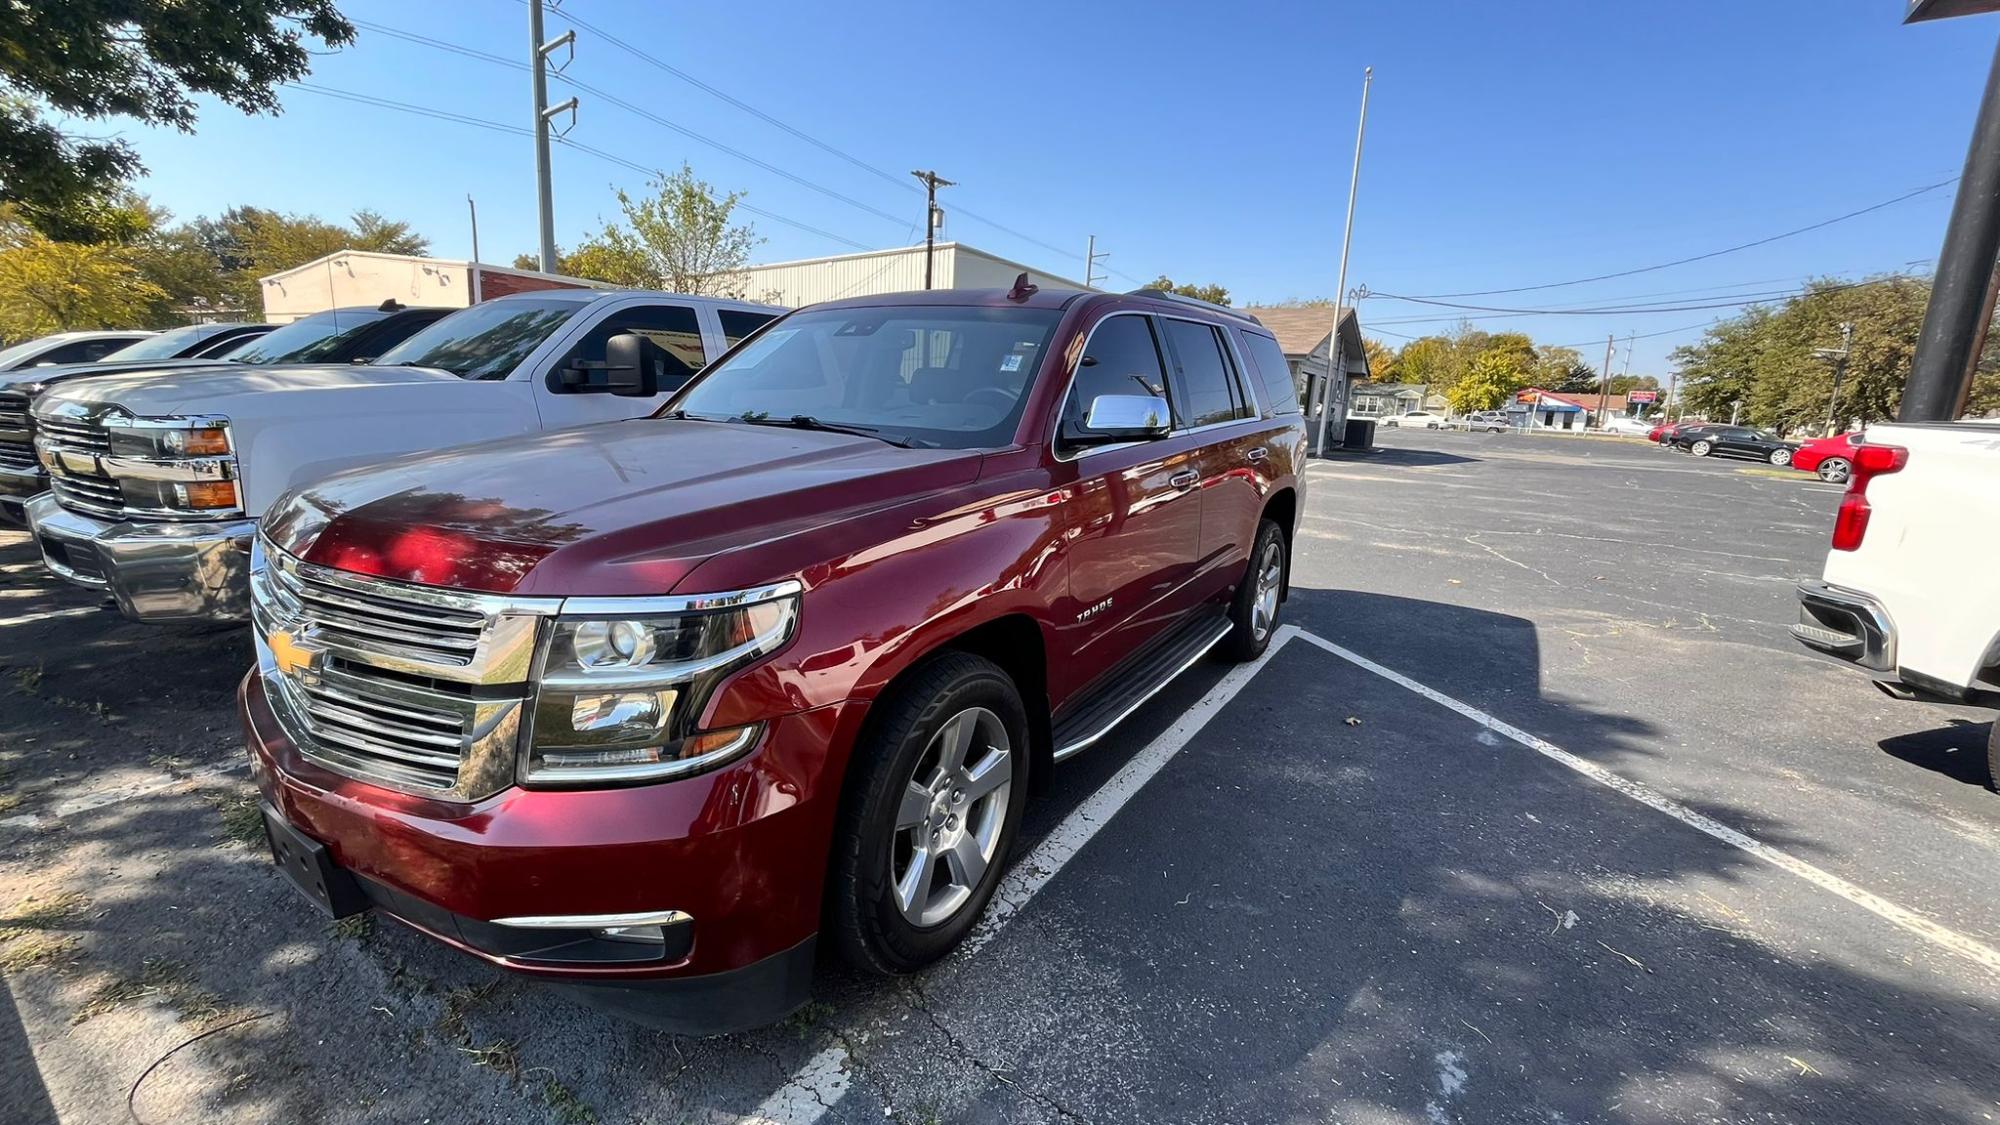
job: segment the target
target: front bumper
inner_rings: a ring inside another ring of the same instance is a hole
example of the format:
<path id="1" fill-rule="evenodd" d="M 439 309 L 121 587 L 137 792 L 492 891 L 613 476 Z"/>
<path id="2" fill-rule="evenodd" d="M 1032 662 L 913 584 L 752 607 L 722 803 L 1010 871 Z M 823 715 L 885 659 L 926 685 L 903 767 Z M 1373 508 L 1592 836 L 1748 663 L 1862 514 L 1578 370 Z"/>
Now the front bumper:
<path id="1" fill-rule="evenodd" d="M 256 520 L 216 522 L 115 522 L 84 515 L 64 508 L 47 492 L 26 502 L 26 513 L 46 564 L 53 573 L 75 584 L 109 593 L 127 617 L 153 623 L 228 622 L 248 620 L 248 569 Z"/>
<path id="2" fill-rule="evenodd" d="M 353 877 L 370 906 L 452 947 L 514 972 L 540 979 L 622 1016 L 682 1034 L 716 1034 L 772 1023 L 807 1001 L 838 780 L 827 753 L 856 709 L 834 706 L 772 719 L 755 751 L 718 771 L 674 782 L 604 790 L 507 790 L 475 802 L 451 802 L 388 790 L 328 770 L 302 755 L 272 713 L 261 673 L 251 672 L 238 694 L 255 781 L 282 822 L 324 847 L 333 864 Z M 616 962 L 577 953 L 530 952 L 524 922 L 665 911 L 685 916 L 664 954 L 649 960 Z"/>
<path id="3" fill-rule="evenodd" d="M 19 468 L 8 466 L 0 468 L 0 524 L 23 528 L 27 527 L 26 504 L 29 499 L 50 489 L 46 475 L 37 468 Z"/>
<path id="4" fill-rule="evenodd" d="M 1897 636 L 1894 623 L 1881 603 L 1864 593 L 1818 581 L 1802 583 L 1796 588 L 1800 604 L 1799 622 L 1791 627 L 1791 634 L 1807 647 L 1875 672 L 1894 673 L 1897 669 Z"/>

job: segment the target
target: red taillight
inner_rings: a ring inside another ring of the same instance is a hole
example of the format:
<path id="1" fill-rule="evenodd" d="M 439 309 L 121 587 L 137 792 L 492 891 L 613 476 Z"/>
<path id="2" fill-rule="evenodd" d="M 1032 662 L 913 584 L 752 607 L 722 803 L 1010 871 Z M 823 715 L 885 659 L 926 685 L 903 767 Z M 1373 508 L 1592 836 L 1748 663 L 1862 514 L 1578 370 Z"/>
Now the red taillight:
<path id="1" fill-rule="evenodd" d="M 1853 451 L 1848 489 L 1840 505 L 1832 535 L 1831 545 L 1834 550 L 1851 551 L 1859 548 L 1866 533 L 1872 512 L 1872 508 L 1865 494 L 1869 482 L 1874 477 L 1900 471 L 1908 461 L 1908 450 L 1901 447 L 1856 443 Z"/>

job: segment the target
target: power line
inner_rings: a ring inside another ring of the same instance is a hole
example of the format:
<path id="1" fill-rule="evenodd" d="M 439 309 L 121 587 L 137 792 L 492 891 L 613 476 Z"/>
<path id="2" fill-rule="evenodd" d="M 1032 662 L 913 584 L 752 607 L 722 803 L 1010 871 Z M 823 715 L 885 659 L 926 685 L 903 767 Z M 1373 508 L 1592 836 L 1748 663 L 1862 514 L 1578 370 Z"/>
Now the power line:
<path id="1" fill-rule="evenodd" d="M 533 132 L 527 128 L 413 104 L 295 80 L 287 86 L 338 99 L 518 136 L 529 136 Z M 735 205 L 749 213 L 861 250 L 873 249 L 866 244 L 739 200 Z M 568 138 L 555 137 L 554 142 L 646 175 L 656 174 L 658 170 Z"/>
<path id="2" fill-rule="evenodd" d="M 1514 308 L 1465 304 L 1385 293 L 1372 293 L 1368 295 L 1432 306 L 1506 315 L 1588 316 L 1607 315 L 1644 315 L 1654 313 L 1729 308 L 1798 293 L 1815 293 L 1836 291 L 1874 284 L 1910 279 L 1910 275 L 1890 275 L 1861 281 L 1803 290 L 1792 288 L 1754 293 L 1733 295 L 1744 299 L 1685 304 L 1645 303 L 1633 305 L 1591 308 Z"/>
<path id="3" fill-rule="evenodd" d="M 1469 291 L 1424 295 L 1428 298 L 1491 296 L 1564 287 L 1657 271 L 1738 252 L 1843 222 L 1955 184 L 1959 178 L 1955 176 L 1877 203 L 1802 227 L 1721 249 L 1657 264 L 1565 281 L 1480 291 Z"/>

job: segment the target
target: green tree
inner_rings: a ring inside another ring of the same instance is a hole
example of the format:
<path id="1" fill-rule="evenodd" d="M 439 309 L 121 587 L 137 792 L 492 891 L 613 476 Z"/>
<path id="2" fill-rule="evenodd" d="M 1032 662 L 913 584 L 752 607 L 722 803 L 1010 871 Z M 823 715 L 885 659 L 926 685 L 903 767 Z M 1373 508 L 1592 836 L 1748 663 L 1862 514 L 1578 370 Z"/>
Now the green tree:
<path id="1" fill-rule="evenodd" d="M 1564 393 L 1589 393 L 1596 390 L 1599 382 L 1598 372 L 1587 364 L 1575 349 L 1561 346 L 1545 345 L 1537 348 L 1535 365 L 1534 384 L 1544 389 Z"/>
<path id="2" fill-rule="evenodd" d="M 1164 274 L 1160 274 L 1147 288 L 1155 289 L 1226 306 L 1230 304 L 1229 290 L 1219 284 L 1197 285 L 1190 283 L 1176 283 Z"/>
<path id="3" fill-rule="evenodd" d="M 1364 347 L 1371 381 L 1385 383 L 1393 383 L 1398 381 L 1397 358 L 1394 351 L 1379 341 L 1372 338 L 1364 338 Z"/>
<path id="4" fill-rule="evenodd" d="M 335 48 L 353 40 L 354 29 L 327 0 L 33 0 L 0 4 L 0 201 L 21 204 L 25 218 L 49 235 L 68 238 L 76 232 L 60 229 L 60 217 L 78 200 L 100 195 L 106 183 L 123 181 L 142 169 L 136 153 L 121 139 L 75 137 L 45 113 L 86 120 L 125 118 L 191 132 L 196 120 L 195 94 L 208 95 L 247 113 L 278 112 L 275 88 L 310 72 L 310 38 Z"/>
<path id="5" fill-rule="evenodd" d="M 352 216 L 348 225 L 329 222 L 315 216 L 287 214 L 252 206 L 238 206 L 213 219 L 198 219 L 190 225 L 194 238 L 210 256 L 223 280 L 219 300 L 227 307 L 253 312 L 262 306 L 261 278 L 344 249 L 401 254 L 426 254 L 429 240 L 413 232 L 406 223 L 388 220 L 365 209 Z"/>
<path id="6" fill-rule="evenodd" d="M 12 341 L 67 330 L 132 326 L 140 322 L 164 293 L 146 278 L 134 261 L 131 248 L 107 242 L 89 243 L 55 241 L 31 227 L 15 213 L 0 222 L 0 337 Z"/>
<path id="7" fill-rule="evenodd" d="M 1499 408 L 1518 391 L 1529 385 L 1532 368 L 1523 358 L 1519 350 L 1508 346 L 1487 348 L 1476 355 L 1457 379 L 1445 388 L 1444 394 L 1453 411 L 1460 413 Z"/>
<path id="8" fill-rule="evenodd" d="M 1455 361 L 1452 340 L 1441 336 L 1428 336 L 1406 343 L 1399 351 L 1396 363 L 1397 380 L 1404 383 L 1421 385 L 1447 382 Z"/>
<path id="9" fill-rule="evenodd" d="M 653 194 L 637 199 L 621 189 L 616 192 L 624 223 L 610 223 L 565 259 L 563 272 L 628 285 L 689 294 L 742 297 L 750 250 L 761 241 L 750 227 L 731 221 L 744 192 L 718 193 L 712 185 L 697 178 L 685 162 L 676 173 L 656 175 L 648 184 Z"/>

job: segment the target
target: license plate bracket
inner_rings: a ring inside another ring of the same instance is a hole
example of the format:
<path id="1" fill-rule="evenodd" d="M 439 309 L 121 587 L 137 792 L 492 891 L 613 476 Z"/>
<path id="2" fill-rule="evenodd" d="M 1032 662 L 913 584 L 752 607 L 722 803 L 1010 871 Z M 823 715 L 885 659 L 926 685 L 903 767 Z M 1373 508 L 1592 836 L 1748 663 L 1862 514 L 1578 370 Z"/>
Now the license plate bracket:
<path id="1" fill-rule="evenodd" d="M 370 908 L 370 902 L 353 874 L 335 863 L 325 845 L 298 830 L 267 803 L 261 806 L 267 839 L 274 861 L 302 893 L 330 917 L 341 918 L 363 912 Z"/>

